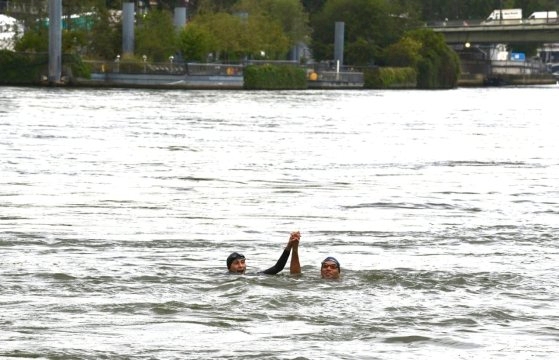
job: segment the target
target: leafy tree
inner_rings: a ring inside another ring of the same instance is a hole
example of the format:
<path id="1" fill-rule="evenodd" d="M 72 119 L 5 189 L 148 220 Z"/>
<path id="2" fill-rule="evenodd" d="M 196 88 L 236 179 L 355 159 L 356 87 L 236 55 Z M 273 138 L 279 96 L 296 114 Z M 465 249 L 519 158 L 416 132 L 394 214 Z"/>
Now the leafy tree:
<path id="1" fill-rule="evenodd" d="M 346 55 L 344 57 L 346 64 L 352 64 L 363 65 L 370 64 L 380 53 L 380 49 L 377 43 L 372 43 L 365 37 L 358 37 L 352 42 L 345 46 L 345 51 Z"/>
<path id="2" fill-rule="evenodd" d="M 37 26 L 33 28 L 28 27 L 26 31 L 20 39 L 15 42 L 14 49 L 19 52 L 48 52 L 48 41 L 49 35 L 48 28 L 43 26 Z"/>
<path id="3" fill-rule="evenodd" d="M 99 59 L 114 59 L 115 55 L 121 51 L 122 41 L 122 26 L 121 22 L 115 22 L 111 20 L 112 16 L 108 9 L 100 5 L 97 9 L 97 18 L 87 36 L 87 43 L 86 52 L 83 54 L 90 58 Z"/>
<path id="4" fill-rule="evenodd" d="M 417 56 L 412 57 L 417 59 L 417 87 L 425 89 L 452 88 L 456 86 L 460 70 L 460 61 L 457 54 L 446 45 L 443 35 L 432 31 L 428 29 L 418 29 L 408 32 L 405 36 L 410 38 L 402 41 L 415 46 L 413 42 L 421 44 Z"/>
<path id="5" fill-rule="evenodd" d="M 249 57 L 256 58 L 283 59 L 288 50 L 290 43 L 289 38 L 282 29 L 281 23 L 264 15 L 249 15 L 247 25 L 247 30 L 243 39 L 242 47 Z"/>
<path id="6" fill-rule="evenodd" d="M 343 21 L 345 25 L 344 60 L 354 65 L 368 65 L 381 55 L 381 49 L 397 41 L 405 31 L 417 27 L 418 23 L 413 13 L 409 12 L 397 2 L 388 2 L 384 0 L 329 0 L 324 6 L 321 12 L 316 14 L 310 21 L 314 30 L 311 46 L 315 60 L 325 60 L 333 58 L 334 34 L 335 21 Z"/>
<path id="7" fill-rule="evenodd" d="M 423 43 L 409 36 L 405 36 L 396 43 L 390 45 L 384 49 L 383 56 L 385 64 L 392 67 L 411 67 L 416 68 L 420 58 L 420 51 Z"/>
<path id="8" fill-rule="evenodd" d="M 185 28 L 181 34 L 181 48 L 194 58 L 200 58 L 203 54 L 197 51 L 206 51 L 210 48 L 216 60 L 237 61 L 247 57 L 254 58 L 262 57 L 262 51 L 267 58 L 276 58 L 286 53 L 289 45 L 288 39 L 282 30 L 281 24 L 261 14 L 248 15 L 238 14 L 234 15 L 224 12 L 213 13 L 208 12 L 197 15 Z M 200 41 L 199 45 L 193 44 L 194 40 Z M 199 49 L 193 53 L 193 49 Z M 190 30 L 192 26 L 196 27 Z"/>
<path id="9" fill-rule="evenodd" d="M 196 12 L 199 14 L 206 13 L 229 12 L 234 5 L 239 1 L 237 0 L 198 0 Z"/>
<path id="10" fill-rule="evenodd" d="M 326 2 L 328 0 L 301 0 L 301 2 L 306 12 L 311 16 L 320 11 Z"/>
<path id="11" fill-rule="evenodd" d="M 177 33 L 173 21 L 172 15 L 169 11 L 161 10 L 154 10 L 147 13 L 141 20 L 137 26 L 135 31 L 136 43 L 136 53 L 148 56 L 149 59 L 156 62 L 166 61 L 170 55 L 176 54 L 177 48 L 176 41 Z"/>
<path id="12" fill-rule="evenodd" d="M 64 25 L 62 35 L 62 52 L 67 53 L 76 53 L 91 58 L 104 59 L 113 58 L 118 51 L 121 41 L 120 24 L 112 24 L 109 19 L 110 15 L 103 0 L 65 0 L 63 4 Z M 45 20 L 36 20 L 48 18 L 48 14 L 41 9 L 37 14 L 30 14 L 24 18 L 26 30 L 23 36 L 16 44 L 16 51 L 48 52 L 49 33 L 48 24 Z M 95 13 L 88 18 L 88 23 L 80 22 L 69 15 L 91 13 Z"/>
<path id="13" fill-rule="evenodd" d="M 208 54 L 212 52 L 216 47 L 215 45 L 216 41 L 210 31 L 203 26 L 202 26 L 194 22 L 189 24 L 179 33 L 178 40 L 179 48 L 182 53 L 185 60 L 203 62 L 207 61 Z"/>
<path id="14" fill-rule="evenodd" d="M 289 45 L 293 46 L 302 41 L 306 40 L 309 36 L 310 32 L 308 16 L 299 0 L 240 0 L 234 9 L 239 12 L 249 13 L 249 17 L 256 16 L 268 17 L 272 21 L 276 21 L 280 23 L 284 32 L 288 38 Z"/>
<path id="15" fill-rule="evenodd" d="M 238 16 L 223 12 L 218 13 L 203 15 L 199 19 L 215 40 L 213 52 L 216 60 L 222 58 L 225 60 L 232 60 L 239 59 L 245 51 L 242 46 L 243 38 L 248 36 L 248 32 L 246 24 L 244 20 Z"/>

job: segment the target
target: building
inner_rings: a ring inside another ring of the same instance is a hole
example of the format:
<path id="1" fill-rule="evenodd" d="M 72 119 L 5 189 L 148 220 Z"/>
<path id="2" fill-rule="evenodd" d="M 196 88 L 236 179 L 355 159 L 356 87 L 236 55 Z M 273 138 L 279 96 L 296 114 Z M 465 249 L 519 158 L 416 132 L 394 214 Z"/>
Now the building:
<path id="1" fill-rule="evenodd" d="M 23 34 L 23 25 L 18 21 L 14 18 L 6 15 L 0 14 L 0 50 L 14 50 L 15 40 Z"/>

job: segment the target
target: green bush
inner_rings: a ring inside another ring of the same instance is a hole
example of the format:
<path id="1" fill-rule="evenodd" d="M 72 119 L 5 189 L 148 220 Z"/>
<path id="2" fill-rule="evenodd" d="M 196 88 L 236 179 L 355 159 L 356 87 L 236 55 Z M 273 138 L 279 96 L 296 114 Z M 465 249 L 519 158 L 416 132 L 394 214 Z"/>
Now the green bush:
<path id="1" fill-rule="evenodd" d="M 457 86 L 458 79 L 460 72 L 460 60 L 458 56 L 445 42 L 443 35 L 427 29 L 418 29 L 407 34 L 421 43 L 422 47 L 419 52 L 420 58 L 417 64 L 417 88 L 424 89 L 449 89 Z"/>
<path id="2" fill-rule="evenodd" d="M 424 89 L 442 89 L 453 88 L 457 86 L 458 79 L 460 72 L 460 60 L 458 56 L 445 42 L 443 35 L 428 29 L 418 29 L 407 32 L 405 36 L 396 43 L 388 47 L 384 52 L 384 61 L 391 66 L 409 66 L 416 70 L 417 78 L 416 80 L 417 88 Z M 383 82 L 379 79 L 375 79 L 374 86 L 382 86 Z"/>
<path id="3" fill-rule="evenodd" d="M 364 88 L 369 89 L 407 88 L 415 88 L 416 84 L 417 73 L 414 68 L 408 67 L 397 68 L 393 67 L 381 67 L 364 71 Z"/>
<path id="4" fill-rule="evenodd" d="M 5 50 L 0 50 L 0 84 L 12 84 L 16 85 L 21 84 L 29 84 L 38 83 L 41 79 L 41 75 L 48 73 L 48 68 L 49 60 L 47 54 L 23 54 Z"/>
<path id="5" fill-rule="evenodd" d="M 27 85 L 38 84 L 42 82 L 42 77 L 48 75 L 49 58 L 47 53 L 21 53 L 4 50 L 0 50 L 0 84 L 7 85 Z M 69 76 L 71 82 L 77 77 L 90 78 L 91 71 L 87 65 L 82 62 L 81 58 L 75 55 L 64 55 L 62 61 L 63 75 Z"/>
<path id="6" fill-rule="evenodd" d="M 244 70 L 244 88 L 254 90 L 268 90 L 291 89 L 306 89 L 307 87 L 306 71 L 304 69 L 293 66 L 264 64 L 265 65 L 249 65 Z"/>
<path id="7" fill-rule="evenodd" d="M 67 75 L 70 75 L 70 81 L 73 82 L 75 78 L 82 78 L 89 79 L 91 76 L 91 68 L 86 64 L 82 60 L 80 56 L 74 55 L 63 55 L 62 61 L 63 69 L 67 69 L 66 70 Z"/>

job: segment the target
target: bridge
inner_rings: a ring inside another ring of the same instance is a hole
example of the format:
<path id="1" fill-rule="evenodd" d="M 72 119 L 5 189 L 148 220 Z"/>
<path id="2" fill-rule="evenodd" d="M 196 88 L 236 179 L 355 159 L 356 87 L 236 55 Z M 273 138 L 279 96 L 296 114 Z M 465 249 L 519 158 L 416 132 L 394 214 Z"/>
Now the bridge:
<path id="1" fill-rule="evenodd" d="M 467 43 L 476 44 L 518 43 L 559 43 L 559 21 L 555 19 L 535 21 L 525 19 L 521 20 L 509 20 L 486 22 L 480 20 L 475 22 L 470 20 L 462 21 L 443 22 L 427 26 L 435 32 L 443 34 L 447 44 L 463 44 Z"/>

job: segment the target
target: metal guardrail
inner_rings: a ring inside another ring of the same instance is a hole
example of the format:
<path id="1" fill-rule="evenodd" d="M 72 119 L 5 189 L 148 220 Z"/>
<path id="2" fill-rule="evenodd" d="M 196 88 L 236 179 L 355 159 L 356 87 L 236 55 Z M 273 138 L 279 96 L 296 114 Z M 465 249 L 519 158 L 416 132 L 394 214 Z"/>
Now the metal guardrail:
<path id="1" fill-rule="evenodd" d="M 237 77 L 243 76 L 245 66 L 253 64 L 259 64 L 268 63 L 290 65 L 305 68 L 310 81 L 315 81 L 349 83 L 355 84 L 364 82 L 363 73 L 350 68 L 342 67 L 340 71 L 333 71 L 331 67 L 320 64 L 303 65 L 296 62 L 285 61 L 275 62 L 252 61 L 245 64 L 200 63 L 191 63 L 179 64 L 166 62 L 162 63 L 152 63 L 136 61 L 83 61 L 91 67 L 92 72 L 97 73 L 114 73 L 155 75 L 160 74 L 198 76 L 214 76 Z M 316 76 L 310 76 L 313 72 Z"/>
<path id="2" fill-rule="evenodd" d="M 546 19 L 508 19 L 487 21 L 486 19 L 474 19 L 433 21 L 426 23 L 425 26 L 429 28 L 452 28 L 475 27 L 498 26 L 534 25 L 559 24 L 559 18 L 548 18 Z"/>
<path id="3" fill-rule="evenodd" d="M 534 74 L 538 75 L 548 73 L 547 68 L 545 64 L 540 62 L 520 61 L 512 61 L 509 60 L 505 61 L 491 61 L 492 74 L 510 74 L 519 75 Z"/>
<path id="4" fill-rule="evenodd" d="M 244 66 L 237 64 L 221 64 L 191 63 L 187 63 L 187 71 L 188 75 L 197 76 L 242 76 L 243 74 Z"/>
<path id="5" fill-rule="evenodd" d="M 332 72 L 317 72 L 317 81 L 337 82 L 352 83 L 356 84 L 359 83 L 363 83 L 364 79 L 363 73 L 357 72 Z"/>

